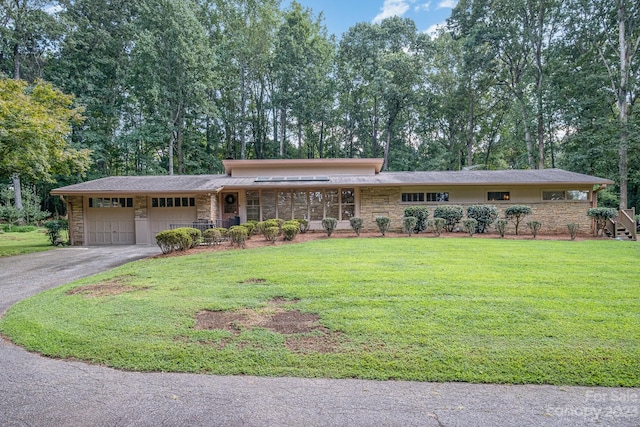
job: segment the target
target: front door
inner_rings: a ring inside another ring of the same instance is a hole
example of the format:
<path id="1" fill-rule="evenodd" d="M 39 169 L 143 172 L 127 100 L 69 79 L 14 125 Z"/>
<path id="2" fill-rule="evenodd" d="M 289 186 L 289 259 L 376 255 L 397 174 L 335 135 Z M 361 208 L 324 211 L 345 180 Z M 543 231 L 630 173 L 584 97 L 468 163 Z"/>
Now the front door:
<path id="1" fill-rule="evenodd" d="M 238 192 L 228 192 L 226 193 L 222 193 L 222 219 L 231 221 L 229 225 L 233 225 L 235 220 L 239 216 L 238 207 Z"/>

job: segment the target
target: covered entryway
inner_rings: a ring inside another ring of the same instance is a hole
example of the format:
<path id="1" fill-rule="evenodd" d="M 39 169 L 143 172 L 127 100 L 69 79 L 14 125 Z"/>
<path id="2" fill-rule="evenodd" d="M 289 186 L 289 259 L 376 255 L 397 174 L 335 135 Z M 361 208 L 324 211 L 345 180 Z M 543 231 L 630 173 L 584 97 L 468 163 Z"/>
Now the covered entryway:
<path id="1" fill-rule="evenodd" d="M 179 224 L 190 227 L 197 218 L 197 211 L 194 197 L 176 196 L 166 197 L 151 197 L 149 205 L 149 218 L 151 237 L 155 243 L 155 237 L 159 232 L 170 229 L 171 224 Z"/>
<path id="2" fill-rule="evenodd" d="M 88 245 L 128 245 L 135 244 L 135 222 L 134 218 L 135 214 L 131 198 L 108 197 L 95 197 L 89 199 L 89 206 L 87 210 Z"/>

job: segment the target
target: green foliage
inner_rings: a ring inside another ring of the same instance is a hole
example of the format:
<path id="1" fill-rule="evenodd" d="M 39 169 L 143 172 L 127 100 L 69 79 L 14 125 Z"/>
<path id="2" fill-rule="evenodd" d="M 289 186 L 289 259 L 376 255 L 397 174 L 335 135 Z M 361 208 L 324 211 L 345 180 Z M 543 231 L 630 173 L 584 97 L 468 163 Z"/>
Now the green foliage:
<path id="1" fill-rule="evenodd" d="M 223 228 L 211 228 L 213 229 L 208 229 L 204 231 L 203 236 L 204 243 L 208 245 L 215 245 L 219 244 L 227 239 L 229 229 Z"/>
<path id="2" fill-rule="evenodd" d="M 263 234 L 266 240 L 275 243 L 279 234 L 280 234 L 280 228 L 277 226 L 270 226 L 272 227 L 267 227 L 263 230 Z"/>
<path id="3" fill-rule="evenodd" d="M 276 219 L 269 219 L 264 221 L 258 222 L 256 225 L 256 231 L 264 235 L 267 240 L 271 240 L 265 235 L 265 231 L 269 228 L 273 228 L 274 227 L 278 229 L 278 232 L 276 236 L 280 233 L 281 223 L 281 222 Z"/>
<path id="4" fill-rule="evenodd" d="M 469 234 L 471 238 L 476 231 L 478 226 L 478 221 L 473 218 L 469 218 L 462 221 L 464 230 Z"/>
<path id="5" fill-rule="evenodd" d="M 502 238 L 504 237 L 508 223 L 509 222 L 505 219 L 499 219 L 495 221 L 495 225 L 496 229 Z"/>
<path id="6" fill-rule="evenodd" d="M 247 229 L 247 234 L 249 240 L 252 235 L 253 235 L 256 225 L 255 224 L 251 222 L 248 222 L 240 225 L 244 227 Z"/>
<path id="7" fill-rule="evenodd" d="M 477 230 L 479 233 L 483 233 L 487 231 L 488 227 L 496 221 L 498 217 L 498 211 L 495 206 L 487 205 L 472 205 L 467 208 L 467 216 L 476 220 L 477 222 Z"/>
<path id="8" fill-rule="evenodd" d="M 12 224 L 37 224 L 50 216 L 49 212 L 41 210 L 41 200 L 35 190 L 34 186 L 26 185 L 22 185 L 21 194 L 22 210 L 15 207 L 15 192 L 7 186 L 0 186 L 0 220 Z"/>
<path id="9" fill-rule="evenodd" d="M 404 232 L 408 234 L 409 238 L 410 237 L 417 227 L 415 226 L 418 222 L 418 218 L 411 216 L 407 216 L 403 217 L 403 228 Z M 426 220 L 425 222 L 425 228 L 426 226 Z M 406 216 L 406 212 L 405 210 L 405 214 Z"/>
<path id="10" fill-rule="evenodd" d="M 383 216 L 379 216 L 375 218 L 375 221 L 382 236 L 385 236 L 387 231 L 390 229 L 391 222 L 389 217 Z"/>
<path id="11" fill-rule="evenodd" d="M 10 224 L 1 224 L 0 222 L 0 231 L 4 232 L 21 233 L 27 233 L 32 232 L 38 229 L 38 227 L 29 225 L 30 226 L 17 226 Z"/>
<path id="12" fill-rule="evenodd" d="M 229 238 L 232 245 L 236 245 L 243 248 L 245 247 L 245 243 L 248 238 L 247 228 L 242 226 L 232 226 L 229 230 Z"/>
<path id="13" fill-rule="evenodd" d="M 354 217 L 350 218 L 350 225 L 352 229 L 353 229 L 357 236 L 360 236 L 360 232 L 362 231 L 363 225 L 363 219 L 360 217 Z"/>
<path id="14" fill-rule="evenodd" d="M 338 222 L 336 218 L 327 217 L 322 220 L 322 226 L 326 233 L 329 238 L 335 230 Z"/>
<path id="15" fill-rule="evenodd" d="M 434 217 L 441 218 L 445 219 L 446 222 L 445 227 L 445 231 L 452 232 L 456 226 L 464 216 L 464 211 L 461 206 L 453 205 L 447 205 L 445 206 L 438 206 L 434 211 Z"/>
<path id="16" fill-rule="evenodd" d="M 413 232 L 418 233 L 425 231 L 427 228 L 427 221 L 429 214 L 427 207 L 423 206 L 410 206 L 404 209 L 404 217 L 412 217 L 416 218 L 416 223 Z"/>
<path id="17" fill-rule="evenodd" d="M 282 228 L 282 232 L 284 236 L 284 240 L 286 241 L 290 241 L 294 240 L 300 230 L 300 224 L 296 221 L 289 221 L 284 224 Z"/>
<path id="18" fill-rule="evenodd" d="M 309 223 L 308 220 L 302 218 L 298 218 L 294 220 L 297 221 L 299 223 L 300 227 L 300 232 L 304 234 L 305 233 L 308 231 L 308 227 Z"/>
<path id="19" fill-rule="evenodd" d="M 524 205 L 513 205 L 506 208 L 504 212 L 506 220 L 510 220 L 514 223 L 515 227 L 515 234 L 518 235 L 519 233 L 519 226 L 522 220 L 528 215 L 532 214 L 532 210 L 531 207 Z"/>
<path id="20" fill-rule="evenodd" d="M 188 234 L 190 238 L 190 248 L 196 247 L 202 240 L 202 233 L 200 229 L 189 227 L 182 227 L 180 228 L 176 228 L 175 230 Z"/>
<path id="21" fill-rule="evenodd" d="M 162 252 L 166 254 L 176 251 L 184 251 L 192 247 L 193 242 L 190 233 L 184 228 L 180 228 L 182 229 L 166 230 L 161 232 L 156 235 L 156 241 Z"/>
<path id="22" fill-rule="evenodd" d="M 11 256 L 48 250 L 53 248 L 47 235 L 46 235 L 41 228 L 34 231 L 17 233 L 13 232 L 4 232 L 1 224 L 0 226 L 0 257 Z M 27 228 L 32 226 L 23 226 Z"/>
<path id="23" fill-rule="evenodd" d="M 47 232 L 49 238 L 52 245 L 60 245 L 64 243 L 61 236 L 61 232 L 64 230 L 68 230 L 68 221 L 66 220 L 59 219 L 55 220 L 46 221 L 43 225 Z"/>
<path id="24" fill-rule="evenodd" d="M 542 226 L 542 223 L 534 220 L 535 221 L 531 221 L 527 222 L 527 225 L 529 229 L 530 229 L 534 239 L 537 235 Z"/>
<path id="25" fill-rule="evenodd" d="M 436 217 L 431 220 L 428 220 L 427 225 L 432 228 L 434 233 L 435 233 L 439 238 L 446 225 L 446 220 L 443 218 L 441 218 Z"/>
<path id="26" fill-rule="evenodd" d="M 615 218 L 618 214 L 618 210 L 611 208 L 600 207 L 596 208 L 589 208 L 586 215 L 594 219 L 596 227 L 595 228 L 596 235 L 602 236 L 608 220 Z"/>

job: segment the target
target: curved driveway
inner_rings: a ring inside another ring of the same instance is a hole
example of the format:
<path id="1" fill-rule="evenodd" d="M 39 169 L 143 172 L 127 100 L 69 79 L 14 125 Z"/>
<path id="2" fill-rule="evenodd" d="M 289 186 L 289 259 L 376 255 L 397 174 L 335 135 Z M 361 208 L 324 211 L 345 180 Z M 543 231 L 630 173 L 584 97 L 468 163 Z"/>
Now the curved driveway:
<path id="1" fill-rule="evenodd" d="M 285 378 L 225 377 L 204 375 L 124 372 L 83 363 L 49 359 L 25 351 L 0 337 L 0 426 L 317 426 L 331 425 L 378 426 L 640 426 L 640 389 L 534 386 L 482 385 L 459 383 L 433 383 Z M 70 248 L 0 259 L 0 314 L 15 302 L 41 291 L 139 258 L 159 253 L 157 248 L 149 246 Z"/>

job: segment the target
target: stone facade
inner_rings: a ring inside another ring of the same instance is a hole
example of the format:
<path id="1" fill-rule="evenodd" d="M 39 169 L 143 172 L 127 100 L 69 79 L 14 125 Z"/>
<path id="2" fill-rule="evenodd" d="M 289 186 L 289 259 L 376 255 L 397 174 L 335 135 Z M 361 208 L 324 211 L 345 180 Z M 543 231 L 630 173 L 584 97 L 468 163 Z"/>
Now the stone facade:
<path id="1" fill-rule="evenodd" d="M 83 196 L 68 196 L 66 200 L 71 219 L 70 223 L 72 228 L 69 231 L 70 243 L 73 245 L 85 245 L 84 213 Z"/>
<path id="2" fill-rule="evenodd" d="M 201 194 L 196 197 L 197 219 L 200 220 L 215 221 L 218 217 L 218 201 L 216 195 L 208 194 Z"/>
<path id="3" fill-rule="evenodd" d="M 148 219 L 148 200 L 147 196 L 141 195 L 137 195 L 139 196 L 135 196 L 134 200 L 135 218 L 138 219 Z"/>
<path id="4" fill-rule="evenodd" d="M 532 215 L 526 217 L 520 227 L 521 233 L 528 233 L 526 222 L 534 220 L 543 223 L 539 234 L 547 234 L 568 233 L 567 224 L 572 223 L 578 223 L 581 234 L 592 233 L 592 220 L 585 214 L 591 206 L 591 201 L 552 201 L 554 202 L 490 203 L 486 202 L 481 204 L 495 205 L 498 209 L 500 218 L 504 218 L 504 209 L 512 205 L 525 205 L 531 207 L 533 211 Z M 371 187 L 360 189 L 360 215 L 363 219 L 365 230 L 374 232 L 378 230 L 375 220 L 377 216 L 386 216 L 390 218 L 392 231 L 401 231 L 405 208 L 413 204 L 400 203 L 402 191 L 398 188 L 388 187 Z M 427 207 L 430 219 L 433 218 L 433 213 L 438 204 L 419 204 Z M 452 203 L 448 205 L 456 205 L 464 207 L 466 217 L 466 208 L 471 205 L 480 203 Z M 513 225 L 510 224 L 507 233 L 513 233 Z"/>

